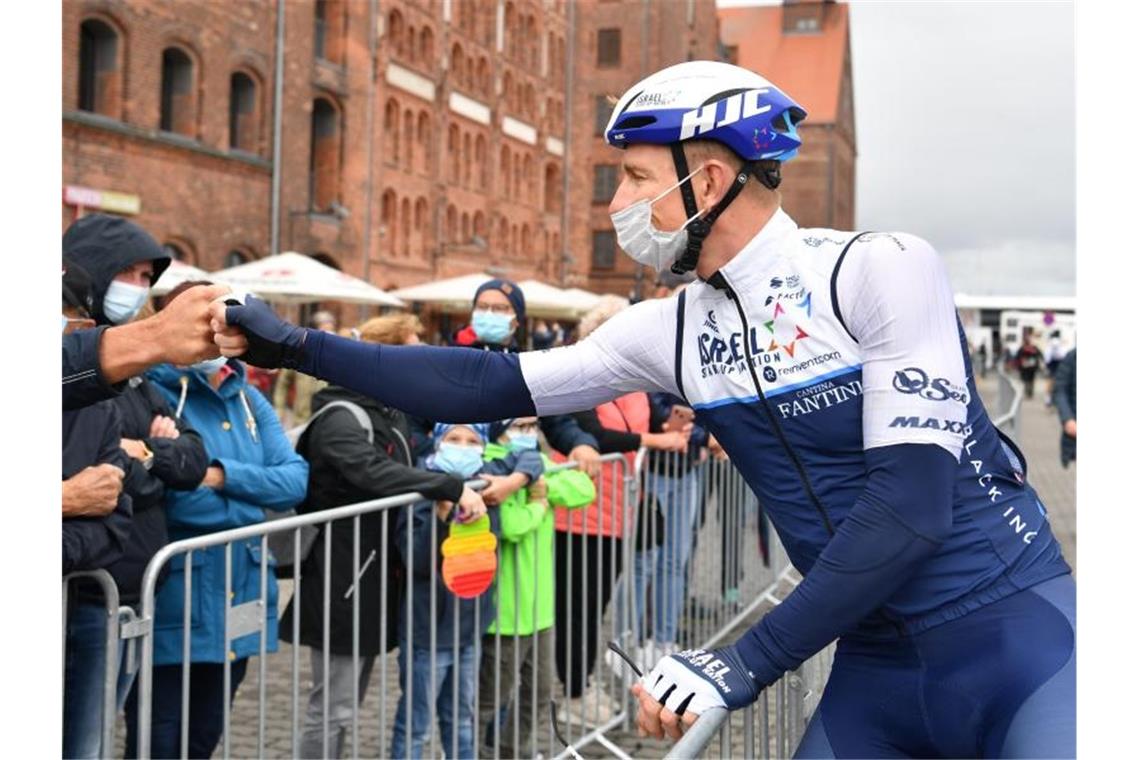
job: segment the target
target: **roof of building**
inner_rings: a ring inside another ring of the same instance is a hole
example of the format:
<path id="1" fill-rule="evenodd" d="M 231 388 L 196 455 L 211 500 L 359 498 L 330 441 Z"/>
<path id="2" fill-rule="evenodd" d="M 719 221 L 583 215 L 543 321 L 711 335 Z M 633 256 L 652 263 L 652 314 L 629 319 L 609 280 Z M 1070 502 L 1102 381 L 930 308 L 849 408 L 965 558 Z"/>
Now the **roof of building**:
<path id="1" fill-rule="evenodd" d="M 830 124 L 836 121 L 843 78 L 843 65 L 848 42 L 848 9 L 845 3 L 825 3 L 822 23 L 819 32 L 801 33 L 782 33 L 783 6 L 738 7 L 719 9 L 721 39 L 726 46 L 737 46 L 737 64 L 759 73 L 808 110 L 807 124 Z"/>

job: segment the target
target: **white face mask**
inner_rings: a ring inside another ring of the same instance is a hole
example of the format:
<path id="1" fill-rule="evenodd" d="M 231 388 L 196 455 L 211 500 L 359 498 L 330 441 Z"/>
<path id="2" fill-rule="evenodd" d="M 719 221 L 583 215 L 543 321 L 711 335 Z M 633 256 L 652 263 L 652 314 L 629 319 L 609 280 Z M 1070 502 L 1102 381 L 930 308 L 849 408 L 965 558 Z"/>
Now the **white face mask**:
<path id="1" fill-rule="evenodd" d="M 700 215 L 701 211 L 689 218 L 676 231 L 660 231 L 653 226 L 651 216 L 651 205 L 679 187 L 687 180 L 703 169 L 703 165 L 652 199 L 642 199 L 611 215 L 619 245 L 628 256 L 639 263 L 653 267 L 658 272 L 664 271 L 681 255 L 688 243 L 687 224 Z"/>
<path id="2" fill-rule="evenodd" d="M 117 325 L 130 321 L 144 305 L 149 294 L 149 289 L 116 280 L 113 280 L 109 285 L 103 300 L 103 311 L 109 321 Z"/>

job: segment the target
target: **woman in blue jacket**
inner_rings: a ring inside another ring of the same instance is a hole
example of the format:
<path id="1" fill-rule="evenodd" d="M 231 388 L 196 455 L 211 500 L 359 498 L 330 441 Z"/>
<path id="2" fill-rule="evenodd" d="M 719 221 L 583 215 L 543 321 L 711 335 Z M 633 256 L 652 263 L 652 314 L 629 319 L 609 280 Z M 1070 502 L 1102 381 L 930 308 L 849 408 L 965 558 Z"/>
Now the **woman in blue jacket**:
<path id="1" fill-rule="evenodd" d="M 191 491 L 167 491 L 166 510 L 171 541 L 263 522 L 266 509 L 283 511 L 294 507 L 305 498 L 309 464 L 294 451 L 267 399 L 247 382 L 245 366 L 238 361 L 217 359 L 184 368 L 160 364 L 147 374 L 171 403 L 176 415 L 201 434 L 210 462 L 202 485 Z M 225 594 L 225 546 L 195 551 L 191 560 L 189 757 L 209 757 L 221 735 L 224 720 L 223 663 L 228 658 L 231 667 L 230 700 L 246 672 L 248 658 L 260 651 L 262 633 L 255 632 L 224 642 L 226 608 L 261 600 L 261 540 L 253 538 L 231 544 L 231 594 Z M 155 758 L 180 756 L 184 587 L 187 555 L 183 554 L 171 559 L 169 576 L 156 592 L 151 753 Z M 272 571 L 267 577 L 265 648 L 268 653 L 277 649 L 277 583 Z M 128 706 L 128 758 L 136 755 L 137 703 L 133 693 Z M 277 563 L 270 555 L 266 565 L 271 568 Z"/>

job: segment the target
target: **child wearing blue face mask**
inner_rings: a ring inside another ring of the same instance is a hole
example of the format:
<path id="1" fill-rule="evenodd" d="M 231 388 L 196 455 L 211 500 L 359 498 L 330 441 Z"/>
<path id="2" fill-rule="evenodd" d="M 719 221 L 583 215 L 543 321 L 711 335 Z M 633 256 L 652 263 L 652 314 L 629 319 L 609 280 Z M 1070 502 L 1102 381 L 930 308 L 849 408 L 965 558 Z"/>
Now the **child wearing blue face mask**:
<path id="1" fill-rule="evenodd" d="M 399 552 L 411 579 L 412 619 L 408 621 L 406 607 L 401 608 L 399 653 L 400 693 L 393 729 L 391 757 L 422 757 L 433 728 L 430 724 L 431 706 L 434 702 L 444 754 L 463 758 L 474 757 L 476 640 L 495 615 L 493 588 L 474 599 L 459 599 L 444 586 L 440 547 L 449 534 L 449 521 L 470 522 L 481 516 L 446 502 L 422 502 L 399 510 L 395 531 Z M 489 433 L 487 424 L 436 424 L 433 433 L 433 452 L 421 464 L 426 469 L 490 481 L 491 485 L 482 492 L 487 505 L 497 505 L 541 476 L 544 463 L 536 450 L 514 452 L 493 461 L 483 461 Z M 497 508 L 488 510 L 492 532 L 500 533 L 500 516 Z M 454 685 L 458 684 L 458 704 L 453 704 Z M 410 718 L 407 710 L 409 690 L 412 704 Z M 411 540 L 407 539 L 410 518 Z"/>

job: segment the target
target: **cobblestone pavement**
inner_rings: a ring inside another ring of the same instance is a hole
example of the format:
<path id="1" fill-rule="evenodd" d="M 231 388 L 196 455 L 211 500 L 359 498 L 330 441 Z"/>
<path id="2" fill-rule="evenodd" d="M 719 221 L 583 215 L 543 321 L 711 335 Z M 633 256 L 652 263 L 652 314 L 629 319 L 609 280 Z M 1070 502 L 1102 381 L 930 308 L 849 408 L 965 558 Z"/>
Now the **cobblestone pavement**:
<path id="1" fill-rule="evenodd" d="M 252 658 L 247 677 L 236 697 L 231 720 L 230 756 L 278 758 L 293 757 L 293 649 L 282 641 L 279 652 L 266 658 L 266 704 L 263 712 L 258 709 L 259 661 Z M 1075 568 L 1076 552 L 1075 466 L 1061 468 L 1059 457 L 1059 421 L 1040 395 L 1023 403 L 1018 439 L 1029 463 L 1029 479 L 1049 511 L 1051 525 L 1071 565 Z M 385 757 L 388 753 L 390 730 L 398 692 L 394 655 L 385 659 L 385 667 L 375 669 L 360 714 L 358 755 L 362 757 Z M 720 525 L 714 513 L 704 524 L 693 561 L 692 604 L 716 608 L 722 620 L 729 618 L 721 592 L 721 569 L 725 560 Z M 715 739 L 707 753 L 709 757 L 745 755 L 745 740 L 763 741 L 762 721 L 766 718 L 770 750 L 776 755 L 778 709 L 773 700 L 765 716 L 757 713 L 753 732 L 746 735 L 741 714 L 734 715 L 735 730 L 725 744 Z M 669 744 L 637 737 L 635 732 L 618 728 L 607 732 L 607 737 L 632 756 L 640 758 L 664 757 Z M 740 590 L 742 599 L 753 599 L 774 577 L 750 566 Z M 539 754 L 547 757 L 560 750 L 550 731 L 548 713 L 538 715 L 537 745 Z M 682 619 L 682 629 L 694 643 L 705 640 L 714 630 L 706 624 L 695 621 L 692 606 Z M 298 707 L 303 713 L 309 674 L 308 649 L 299 651 Z M 990 410 L 996 414 L 998 376 L 993 373 L 977 384 Z M 767 602 L 724 637 L 729 641 L 736 637 L 769 608 Z M 580 749 L 583 757 L 597 758 L 613 756 L 596 742 Z M 605 689 L 617 697 L 622 693 L 617 680 L 602 676 Z M 742 521 L 743 533 L 754 536 L 756 528 L 754 514 Z M 282 610 L 291 592 L 291 582 L 281 582 Z M 120 718 L 116 754 L 121 757 L 123 724 Z M 792 586 L 784 582 L 775 595 L 781 599 Z M 571 741 L 583 735 L 582 727 L 569 731 Z M 346 738 L 346 757 L 352 754 L 352 737 Z M 386 698 L 381 705 L 382 671 Z M 600 658 L 599 673 L 608 673 Z M 747 544 L 745 550 L 754 550 L 754 544 Z M 214 756 L 224 755 L 221 746 Z"/>

